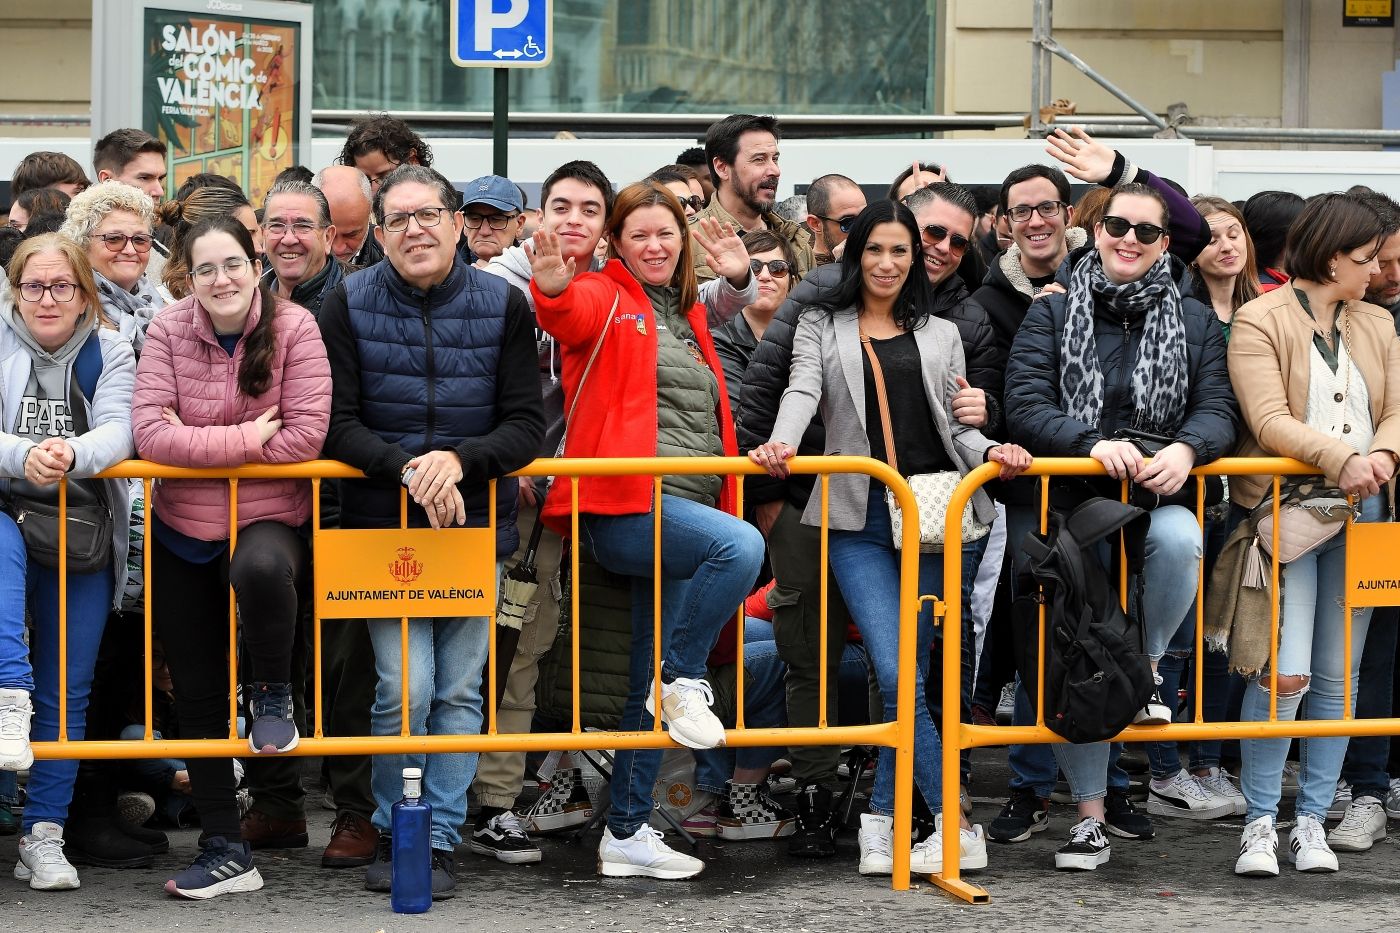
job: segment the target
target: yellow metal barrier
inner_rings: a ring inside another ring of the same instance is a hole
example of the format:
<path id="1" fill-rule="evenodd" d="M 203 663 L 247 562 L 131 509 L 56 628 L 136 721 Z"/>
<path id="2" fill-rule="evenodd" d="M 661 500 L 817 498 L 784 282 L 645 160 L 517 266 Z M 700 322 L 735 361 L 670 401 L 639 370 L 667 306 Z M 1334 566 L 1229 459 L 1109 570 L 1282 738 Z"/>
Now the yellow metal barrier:
<path id="1" fill-rule="evenodd" d="M 961 603 L 962 549 L 960 518 L 968 501 L 976 491 L 999 474 L 997 464 L 983 464 L 969 473 L 955 490 L 946 513 L 944 585 L 945 597 L 937 609 L 943 623 L 943 812 L 956 814 L 959 801 L 959 750 L 1007 744 L 1043 744 L 1066 741 L 1044 725 L 1044 694 L 1035 698 L 1036 726 L 979 726 L 960 722 Z M 1270 719 L 1265 722 L 1203 722 L 1203 703 L 1195 703 L 1194 723 L 1127 727 L 1114 741 L 1134 742 L 1341 736 L 1400 735 L 1400 718 L 1355 720 L 1351 711 L 1352 599 L 1353 548 L 1348 546 L 1346 559 L 1348 584 L 1345 588 L 1345 652 L 1344 715 L 1342 720 L 1277 720 L 1277 656 L 1279 637 L 1279 562 L 1272 559 L 1272 576 L 1269 586 L 1272 626 L 1270 654 Z M 1280 477 L 1318 475 L 1321 469 L 1289 458 L 1226 458 L 1193 470 L 1192 477 L 1258 475 L 1272 475 L 1274 537 L 1278 533 Z M 1103 466 L 1091 458 L 1037 458 L 1025 475 L 1040 477 L 1040 531 L 1045 532 L 1050 476 L 1106 476 Z M 987 891 L 960 878 L 958 834 L 948 832 L 944 834 L 943 874 L 930 879 L 946 892 L 972 903 L 988 903 Z M 1204 610 L 1204 563 L 1202 559 L 1197 582 L 1195 656 L 1202 657 Z M 1042 606 L 1039 630 L 1038 662 L 1043 683 L 1046 641 L 1044 610 Z M 1204 483 L 1188 479 L 1196 484 L 1196 519 L 1204 526 Z M 1195 696 L 1203 693 L 1203 665 L 1195 665 Z M 1350 541 L 1353 523 L 1348 519 L 1346 533 Z M 1008 553 L 1019 543 L 1007 540 Z M 1127 502 L 1127 483 L 1123 483 L 1123 500 Z"/>
<path id="2" fill-rule="evenodd" d="M 905 516 L 901 557 L 899 677 L 896 721 L 857 726 L 837 726 L 826 723 L 827 666 L 821 667 L 818 707 L 822 712 L 817 728 L 748 729 L 744 727 L 743 670 L 744 639 L 742 606 L 737 612 L 736 728 L 725 732 L 729 746 L 865 744 L 895 749 L 894 839 L 909 839 L 912 816 L 915 635 L 918 610 L 918 507 L 906 482 L 886 464 L 864 457 L 800 457 L 789 461 L 793 473 L 818 475 L 821 511 L 820 560 L 822 565 L 820 599 L 823 618 L 827 607 L 829 476 L 833 473 L 863 473 L 890 486 Z M 487 707 L 485 729 L 480 735 L 409 735 L 407 665 L 402 698 L 403 724 L 398 736 L 326 737 L 322 731 L 321 636 L 323 622 L 318 611 L 312 615 L 315 711 L 311 737 L 303 737 L 291 755 L 326 755 L 660 748 L 674 746 L 656 717 L 652 730 L 641 732 L 583 731 L 579 703 L 579 586 L 572 587 L 572 730 L 558 733 L 501 734 L 496 731 L 495 596 L 492 592 L 488 671 L 481 690 Z M 152 599 L 145 598 L 145 724 L 143 740 L 69 742 L 66 727 L 66 557 L 60 557 L 59 664 L 59 740 L 32 743 L 36 758 L 131 759 L 247 756 L 247 742 L 237 737 L 237 615 L 232 588 L 229 596 L 230 734 L 227 739 L 155 740 L 152 723 Z M 742 512 L 742 476 L 764 473 L 745 458 L 689 458 L 631 459 L 540 459 L 512 475 L 522 477 L 655 476 L 656 509 L 655 534 L 654 643 L 656 669 L 661 665 L 660 478 L 667 475 L 733 475 L 739 477 L 737 511 Z M 320 531 L 319 489 L 322 478 L 363 478 L 360 472 L 336 461 L 314 461 L 291 465 L 253 465 L 230 469 L 186 469 L 142 461 L 125 461 L 99 475 L 103 478 L 142 479 L 149 525 L 153 479 L 224 479 L 230 483 L 230 547 L 236 546 L 238 481 L 292 477 L 312 481 L 313 532 Z M 903 891 L 909 887 L 909 846 L 895 845 L 892 888 Z M 151 534 L 145 535 L 144 580 L 148 593 L 151 585 Z M 572 535 L 578 540 L 577 484 L 573 484 Z M 401 649 L 407 658 L 408 618 L 401 618 Z M 495 522 L 495 481 L 488 489 L 491 528 Z M 407 491 L 401 493 L 400 526 L 407 527 Z M 826 626 L 822 624 L 818 657 L 827 658 Z M 572 549 L 572 573 L 578 580 L 579 554 Z M 60 509 L 66 502 L 66 483 L 59 485 Z M 313 554 L 313 573 L 319 577 L 319 561 Z M 60 555 L 66 550 L 60 521 Z M 957 642 L 948 656 L 956 657 Z"/>

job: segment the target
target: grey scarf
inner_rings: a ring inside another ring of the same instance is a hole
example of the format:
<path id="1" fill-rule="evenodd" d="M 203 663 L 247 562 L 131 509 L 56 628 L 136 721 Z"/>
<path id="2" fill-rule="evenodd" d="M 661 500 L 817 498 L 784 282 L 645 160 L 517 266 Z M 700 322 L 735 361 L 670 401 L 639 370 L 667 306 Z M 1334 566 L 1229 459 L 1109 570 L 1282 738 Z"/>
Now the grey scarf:
<path id="1" fill-rule="evenodd" d="M 148 277 L 143 274 L 136 284 L 134 292 L 125 290 L 94 269 L 93 273 L 104 312 L 118 328 L 121 334 L 131 342 L 138 356 L 143 348 L 145 333 L 152 318 L 164 305 L 163 300 Z"/>
<path id="2" fill-rule="evenodd" d="M 1096 426 L 1100 424 L 1104 395 L 1103 377 L 1097 354 L 1094 327 L 1095 301 L 1100 299 L 1125 319 L 1146 318 L 1131 377 L 1134 414 L 1132 427 L 1172 437 L 1184 419 L 1189 386 L 1184 325 L 1180 295 L 1172 277 L 1170 259 L 1165 253 L 1139 280 L 1118 285 L 1107 280 L 1099 253 L 1089 252 L 1071 271 L 1060 359 L 1060 386 L 1066 412 L 1081 422 Z"/>

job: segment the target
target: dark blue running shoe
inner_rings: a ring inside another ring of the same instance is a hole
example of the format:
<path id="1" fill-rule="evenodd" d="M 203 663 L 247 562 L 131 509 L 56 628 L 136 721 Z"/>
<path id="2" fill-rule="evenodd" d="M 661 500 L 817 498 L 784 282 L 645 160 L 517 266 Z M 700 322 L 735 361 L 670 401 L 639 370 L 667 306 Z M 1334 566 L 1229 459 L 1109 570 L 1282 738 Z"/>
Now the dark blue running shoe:
<path id="1" fill-rule="evenodd" d="M 294 720 L 290 684 L 255 682 L 252 686 L 252 695 L 249 703 L 252 721 L 248 735 L 249 747 L 254 754 L 273 754 L 289 751 L 295 748 L 300 740 Z"/>
<path id="2" fill-rule="evenodd" d="M 245 842 L 229 844 L 223 836 L 215 836 L 204 840 L 200 854 L 192 864 L 167 882 L 165 888 L 167 893 L 189 899 L 204 900 L 225 894 L 257 891 L 263 887 L 263 879 L 253 862 L 252 848 Z"/>

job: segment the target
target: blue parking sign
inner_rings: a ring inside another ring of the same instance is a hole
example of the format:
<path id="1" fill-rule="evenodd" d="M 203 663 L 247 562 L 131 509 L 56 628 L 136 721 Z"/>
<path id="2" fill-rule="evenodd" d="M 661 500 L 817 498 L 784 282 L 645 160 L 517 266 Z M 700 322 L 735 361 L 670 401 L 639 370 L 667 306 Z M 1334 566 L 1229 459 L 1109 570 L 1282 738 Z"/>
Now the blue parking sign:
<path id="1" fill-rule="evenodd" d="M 451 21 L 452 25 L 451 50 L 453 62 L 460 67 L 523 68 L 545 66 L 552 57 L 552 0 L 452 0 Z"/>

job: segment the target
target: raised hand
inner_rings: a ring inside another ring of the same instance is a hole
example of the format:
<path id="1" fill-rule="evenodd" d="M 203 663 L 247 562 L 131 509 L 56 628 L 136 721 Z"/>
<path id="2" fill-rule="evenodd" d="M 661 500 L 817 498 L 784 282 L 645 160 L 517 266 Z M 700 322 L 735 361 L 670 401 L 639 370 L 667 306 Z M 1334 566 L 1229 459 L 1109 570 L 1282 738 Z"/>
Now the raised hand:
<path id="1" fill-rule="evenodd" d="M 572 280 L 576 271 L 575 259 L 563 257 L 558 235 L 550 231 L 540 230 L 533 235 L 532 243 L 526 243 L 524 247 L 532 269 L 532 278 L 539 291 L 549 297 L 555 297 L 564 291 Z"/>
<path id="2" fill-rule="evenodd" d="M 727 279 L 737 288 L 742 288 L 747 282 L 750 275 L 749 255 L 740 237 L 731 224 L 723 223 L 713 217 L 703 217 L 691 227 L 695 240 L 707 252 L 706 263 L 714 273 Z"/>
<path id="3" fill-rule="evenodd" d="M 1073 126 L 1068 133 L 1057 127 L 1047 139 L 1046 152 L 1064 164 L 1067 173 L 1082 181 L 1095 184 L 1105 181 L 1111 173 L 1115 160 L 1114 150 L 1092 138 L 1082 126 Z"/>

